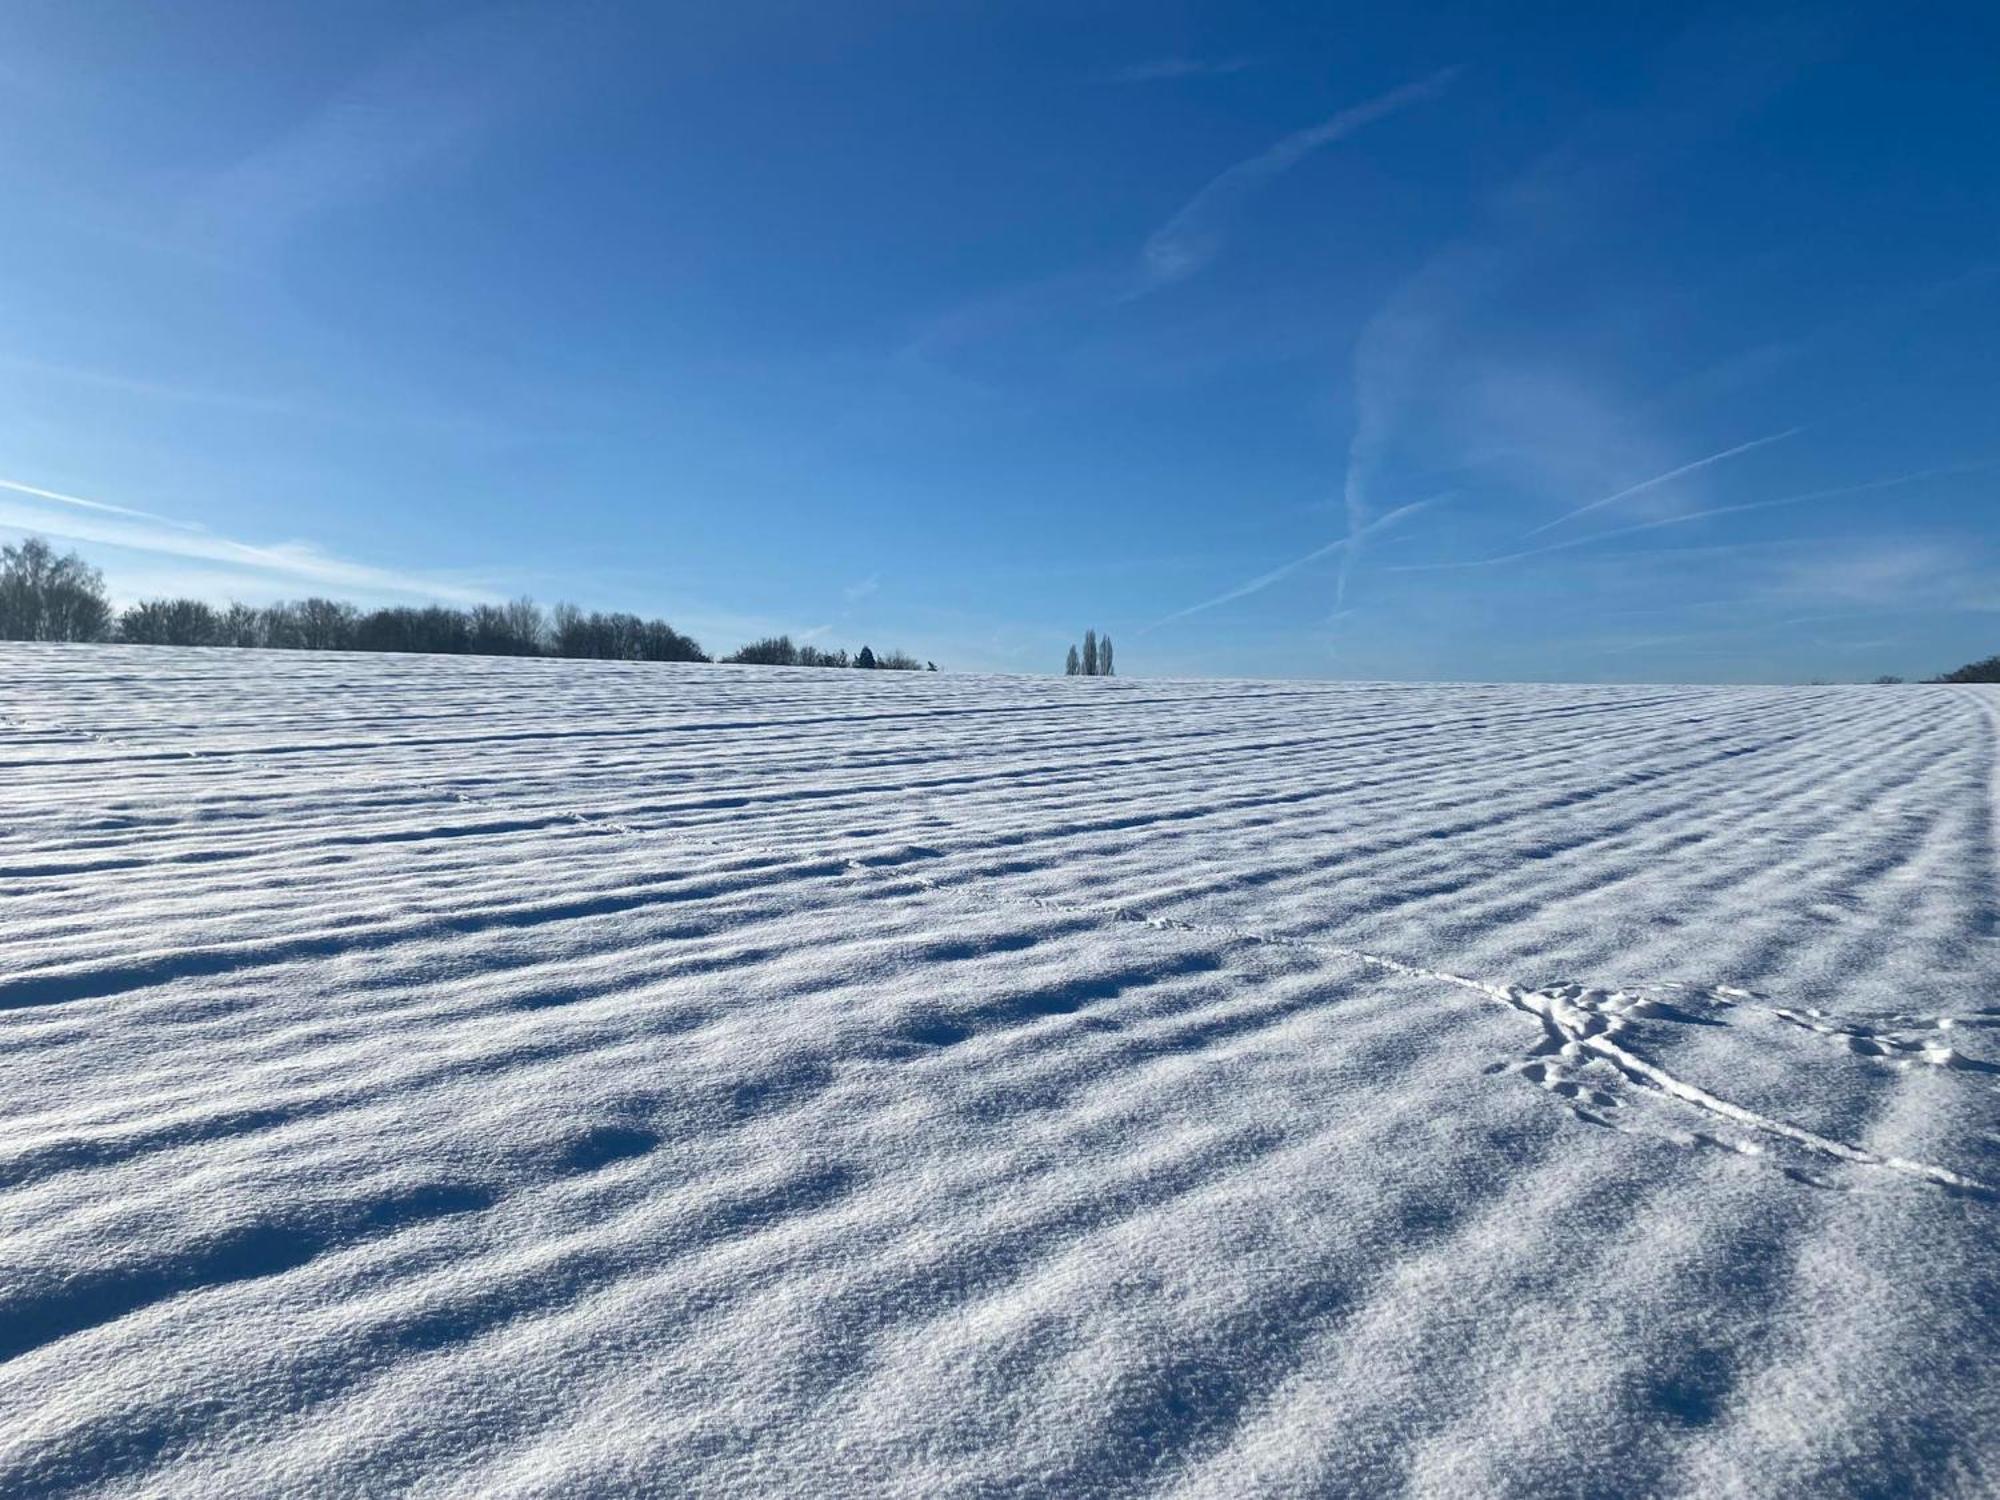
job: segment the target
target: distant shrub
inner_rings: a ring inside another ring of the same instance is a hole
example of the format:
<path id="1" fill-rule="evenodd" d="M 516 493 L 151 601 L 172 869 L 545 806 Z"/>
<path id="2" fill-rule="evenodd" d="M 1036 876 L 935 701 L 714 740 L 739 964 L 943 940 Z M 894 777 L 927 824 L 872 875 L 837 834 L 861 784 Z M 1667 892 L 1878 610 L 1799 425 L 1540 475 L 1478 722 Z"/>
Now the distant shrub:
<path id="1" fill-rule="evenodd" d="M 737 664 L 773 666 L 795 666 L 801 664 L 801 652 L 788 635 L 778 635 L 749 643 L 723 659 L 728 663 Z"/>

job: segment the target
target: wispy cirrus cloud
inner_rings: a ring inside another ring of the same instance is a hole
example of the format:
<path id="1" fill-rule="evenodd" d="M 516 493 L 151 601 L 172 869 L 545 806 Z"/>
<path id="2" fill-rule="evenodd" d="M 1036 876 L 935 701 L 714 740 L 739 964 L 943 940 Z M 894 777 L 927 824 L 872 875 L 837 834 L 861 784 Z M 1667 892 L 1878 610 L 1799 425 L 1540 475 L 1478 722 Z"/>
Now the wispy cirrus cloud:
<path id="1" fill-rule="evenodd" d="M 1214 177 L 1148 238 L 1141 252 L 1141 282 L 1128 296 L 1136 297 L 1184 280 L 1198 272 L 1220 253 L 1234 219 L 1248 199 L 1316 151 L 1344 139 L 1368 125 L 1417 104 L 1441 97 L 1461 71 L 1453 66 L 1387 92 L 1286 137 L 1256 155 L 1239 162 Z"/>
<path id="2" fill-rule="evenodd" d="M 1351 524 L 1363 525 L 1378 506 L 1376 497 L 1448 473 L 1495 508 L 1532 501 L 1567 518 L 1646 494 L 1665 499 L 1675 479 L 1688 488 L 1670 498 L 1692 511 L 1708 506 L 1702 469 L 1674 462 L 1690 445 L 1685 426 L 1667 410 L 1658 363 L 1659 333 L 1685 288 L 1659 281 L 1650 267 L 1623 254 L 1623 239 L 1651 208 L 1653 185 L 1785 85 L 1811 50 L 1789 24 L 1769 31 L 1728 15 L 1695 24 L 1661 60 L 1635 102 L 1599 112 L 1484 197 L 1478 225 L 1422 263 L 1386 298 L 1356 340 L 1351 384 L 1355 413 L 1344 487 Z"/>
<path id="3" fill-rule="evenodd" d="M 1810 550 L 1785 559 L 1770 583 L 1772 595 L 1790 602 L 1823 602 L 1868 608 L 1893 608 L 1917 602 L 1963 605 L 1967 585 L 1976 575 L 1964 548 L 1918 537 Z M 1844 624 L 1851 616 L 1843 614 L 1831 618 Z"/>
<path id="4" fill-rule="evenodd" d="M 577 33 L 565 34 L 559 13 L 505 4 L 436 25 L 363 70 L 258 146 L 190 185 L 180 207 L 179 228 L 187 241 L 212 253 L 256 252 L 276 245 L 328 210 L 382 193 L 467 151 L 561 73 L 556 64 Z"/>
<path id="5" fill-rule="evenodd" d="M 1199 77 L 1227 76 L 1258 66 L 1260 61 L 1247 55 L 1210 59 L 1179 57 L 1164 57 L 1137 62 L 1115 70 L 1110 76 L 1113 82 L 1126 83 L 1167 82 Z"/>

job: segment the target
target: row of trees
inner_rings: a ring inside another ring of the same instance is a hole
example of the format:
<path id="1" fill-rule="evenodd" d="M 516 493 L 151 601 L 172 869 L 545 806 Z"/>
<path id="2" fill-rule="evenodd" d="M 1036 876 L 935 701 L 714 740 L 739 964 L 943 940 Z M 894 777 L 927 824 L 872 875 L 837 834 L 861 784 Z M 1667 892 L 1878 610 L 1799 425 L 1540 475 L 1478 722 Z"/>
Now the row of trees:
<path id="1" fill-rule="evenodd" d="M 937 671 L 935 662 L 923 662 L 899 650 L 878 655 L 866 644 L 852 658 L 844 648 L 830 651 L 807 644 L 795 644 L 788 635 L 779 635 L 750 643 L 724 659 L 726 663 L 736 664 L 915 671 Z"/>
<path id="2" fill-rule="evenodd" d="M 1967 665 L 1944 674 L 1932 680 L 1939 683 L 2000 683 L 2000 654 Z"/>
<path id="3" fill-rule="evenodd" d="M 395 607 L 364 611 L 348 603 L 318 597 L 260 607 L 235 602 L 222 609 L 189 597 L 141 601 L 114 615 L 100 572 L 72 553 L 60 557 L 39 537 L 0 547 L 0 639 L 39 641 L 119 641 L 131 644 L 555 657 L 628 661 L 710 662 L 698 641 L 662 621 L 625 613 L 588 612 L 564 602 L 547 611 L 526 597 L 503 605 Z M 923 670 L 924 664 L 899 651 L 878 657 L 865 645 L 857 656 L 796 646 L 783 636 L 755 643 L 725 659 L 730 662 Z"/>
<path id="4" fill-rule="evenodd" d="M 1093 629 L 1086 629 L 1080 650 L 1075 644 L 1069 648 L 1065 666 L 1065 676 L 1115 676 L 1112 640 L 1108 634 L 1101 636 Z"/>
<path id="5" fill-rule="evenodd" d="M 441 606 L 389 607 L 365 612 L 348 603 L 318 597 L 259 608 L 237 603 L 220 610 L 200 600 L 181 598 L 142 601 L 120 613 L 106 636 L 130 644 L 518 656 L 553 656 L 610 660 L 706 662 L 710 659 L 695 640 L 662 621 L 625 613 L 586 612 L 564 603 L 547 612 L 529 599 L 460 610 Z"/>

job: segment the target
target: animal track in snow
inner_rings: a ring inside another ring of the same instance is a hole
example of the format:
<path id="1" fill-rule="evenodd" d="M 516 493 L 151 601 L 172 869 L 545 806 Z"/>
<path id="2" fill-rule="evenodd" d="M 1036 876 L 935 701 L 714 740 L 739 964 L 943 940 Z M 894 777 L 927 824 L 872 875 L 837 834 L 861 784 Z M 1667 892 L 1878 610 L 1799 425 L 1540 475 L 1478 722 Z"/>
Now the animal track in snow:
<path id="1" fill-rule="evenodd" d="M 1642 988 L 1604 990 L 1569 981 L 1535 989 L 1488 982 L 1345 946 L 1205 925 L 1145 914 L 1127 906 L 1087 906 L 1032 897 L 981 898 L 956 885 L 902 870 L 903 876 L 926 889 L 984 905 L 1027 905 L 1046 911 L 1142 923 L 1159 929 L 1278 947 L 1353 962 L 1406 977 L 1428 979 L 1472 991 L 1538 1018 L 1544 1028 L 1526 1063 L 1510 1068 L 1561 1098 L 1587 1123 L 1610 1124 L 1603 1111 L 1622 1107 L 1615 1096 L 1577 1078 L 1582 1068 L 1599 1063 L 1623 1080 L 1751 1132 L 1775 1137 L 1819 1157 L 1881 1168 L 1955 1191 L 1986 1195 L 1995 1192 L 1991 1185 L 1951 1170 L 1836 1140 L 1734 1103 L 1679 1077 L 1636 1053 L 1622 1040 L 1634 1020 L 1655 1019 L 1700 1024 L 1703 1019 Z M 1687 998 L 1705 996 L 1723 1005 L 1755 1000 L 1751 992 L 1721 986 L 1702 993 L 1671 982 L 1652 987 Z M 1741 1155 L 1762 1155 L 1755 1143 L 1729 1142 L 1705 1132 L 1674 1133 L 1679 1144 L 1720 1147 Z M 878 873 L 871 865 L 850 859 L 848 868 L 866 876 Z M 1987 1069 L 1993 1066 L 1961 1059 L 1947 1065 Z M 1832 1185 L 1807 1172 L 1800 1178 L 1821 1186 Z M 1934 1047 L 1924 1061 L 1940 1062 Z"/>
<path id="2" fill-rule="evenodd" d="M 1786 1024 L 1842 1044 L 1848 1052 L 1907 1066 L 1928 1066 L 1978 1072 L 2000 1072 L 2000 1067 L 1965 1055 L 1952 1044 L 1949 1035 L 1962 1027 L 1993 1026 L 1995 1019 L 1979 1013 L 1969 1017 L 1899 1013 L 1874 1018 L 1850 1018 L 1816 1007 L 1795 1007 L 1768 1003 L 1770 997 L 1731 985 L 1699 987 L 1672 981 L 1654 987 L 1720 1008 L 1752 1007 Z"/>
<path id="3" fill-rule="evenodd" d="M 1597 1063 L 1630 1084 L 1645 1088 L 1750 1131 L 1775 1137 L 1824 1158 L 1880 1167 L 1957 1191 L 1990 1195 L 1992 1186 L 1951 1170 L 1839 1141 L 1734 1103 L 1677 1076 L 1633 1050 L 1625 1039 L 1635 1019 L 1655 1019 L 1694 1024 L 1718 1024 L 1658 997 L 1661 990 L 1684 1000 L 1706 1000 L 1724 1007 L 1758 1002 L 1753 992 L 1723 986 L 1702 990 L 1673 981 L 1649 988 L 1606 990 L 1566 982 L 1532 990 L 1509 986 L 1502 992 L 1508 1004 L 1538 1017 L 1545 1033 L 1530 1051 L 1530 1062 L 1488 1070 L 1518 1072 L 1576 1104 L 1585 1086 L 1575 1081 L 1574 1072 Z M 1994 1066 L 1961 1057 L 1950 1049 L 1933 1046 L 1917 1051 L 1916 1058 L 1939 1066 L 1990 1069 Z M 1856 1023 L 1844 1023 L 1844 1031 L 1828 1024 L 1825 1032 L 1882 1047 L 1875 1034 Z M 1697 1131 L 1684 1144 L 1721 1146 L 1748 1155 L 1761 1154 L 1746 1143 L 1731 1143 Z M 1797 1025 L 1786 1007 L 1758 1006 L 1783 1020 Z M 1809 1173 L 1802 1178 L 1822 1186 L 1831 1185 Z M 1599 1098 L 1591 1098 L 1592 1107 L 1604 1108 Z"/>

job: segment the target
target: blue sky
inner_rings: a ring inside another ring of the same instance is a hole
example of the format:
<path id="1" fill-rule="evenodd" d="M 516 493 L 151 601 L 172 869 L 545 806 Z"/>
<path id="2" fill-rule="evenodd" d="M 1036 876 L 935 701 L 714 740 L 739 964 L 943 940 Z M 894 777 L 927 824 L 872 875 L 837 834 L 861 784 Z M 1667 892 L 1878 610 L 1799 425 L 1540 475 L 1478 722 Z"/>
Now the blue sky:
<path id="1" fill-rule="evenodd" d="M 117 594 L 466 600 L 519 594 L 662 614 L 717 649 L 770 630 L 913 651 L 961 669 L 1052 671 L 1086 623 L 1113 633 L 1125 672 L 1400 678 L 1774 680 L 1927 674 L 2000 649 L 2000 102 L 2000 19 L 1983 6 L 1366 6 L 1234 3 L 552 5 L 13 2 L 0 15 L 0 535 L 38 530 L 99 562 Z"/>

